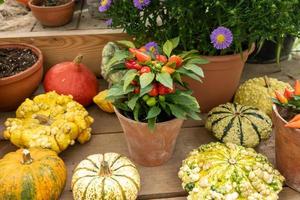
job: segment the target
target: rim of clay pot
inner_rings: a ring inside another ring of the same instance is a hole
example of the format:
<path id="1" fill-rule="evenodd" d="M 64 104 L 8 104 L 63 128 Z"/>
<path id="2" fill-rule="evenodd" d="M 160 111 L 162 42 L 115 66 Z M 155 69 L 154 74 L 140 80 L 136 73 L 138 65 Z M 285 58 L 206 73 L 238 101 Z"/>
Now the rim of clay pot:
<path id="1" fill-rule="evenodd" d="M 205 58 L 210 61 L 215 62 L 222 62 L 231 60 L 240 59 L 241 57 L 241 53 L 237 53 L 239 54 L 224 55 L 216 56 L 200 56 L 204 58 Z M 255 48 L 255 43 L 252 43 L 251 47 L 250 48 L 243 51 L 243 60 L 246 56 L 247 59 L 248 55 L 249 55 L 254 52 Z"/>
<path id="2" fill-rule="evenodd" d="M 147 126 L 147 123 L 143 122 L 139 122 L 132 119 L 125 117 L 123 114 L 122 115 L 116 107 L 114 107 L 114 112 L 115 110 L 116 114 L 120 114 L 118 115 L 123 119 L 132 123 L 138 124 L 142 124 Z M 174 119 L 162 122 L 156 123 L 158 125 L 162 125 L 175 121 L 179 121 L 177 120 L 182 121 L 184 120 L 182 119 L 174 118 Z"/>
<path id="3" fill-rule="evenodd" d="M 73 6 L 73 5 L 75 2 L 75 0 L 68 0 L 70 1 L 65 4 L 57 6 L 47 6 L 49 7 L 35 5 L 33 2 L 36 0 L 30 0 L 28 4 L 30 8 L 40 9 L 47 10 L 53 10 L 51 9 L 59 10 L 67 8 L 65 7 L 69 7 Z"/>
<path id="4" fill-rule="evenodd" d="M 273 107 L 273 111 L 278 118 L 285 124 L 289 123 L 283 118 L 282 117 L 278 112 L 278 110 L 276 104 L 273 104 L 272 109 Z M 290 129 L 295 129 L 300 132 L 300 129 L 298 128 L 292 128 Z"/>
<path id="5" fill-rule="evenodd" d="M 27 44 L 23 43 L 8 43 L 6 44 L 0 44 L 0 49 L 3 48 L 22 48 L 22 49 L 26 48 L 30 49 L 35 53 L 38 58 L 38 60 L 30 67 L 23 71 L 16 74 L 12 76 L 1 78 L 0 79 L 0 85 L 4 85 L 9 84 L 13 82 L 15 82 L 25 78 L 29 76 L 38 70 L 42 67 L 42 63 L 40 66 L 40 62 L 41 64 L 43 60 L 43 56 L 42 53 L 40 49 L 32 45 Z"/>

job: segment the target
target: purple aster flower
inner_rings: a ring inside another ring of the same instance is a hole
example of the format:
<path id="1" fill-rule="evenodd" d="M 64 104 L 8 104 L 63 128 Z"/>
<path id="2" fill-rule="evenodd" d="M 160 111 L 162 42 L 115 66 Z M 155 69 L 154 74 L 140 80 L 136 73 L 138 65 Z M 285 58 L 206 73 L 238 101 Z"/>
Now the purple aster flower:
<path id="1" fill-rule="evenodd" d="M 110 8 L 112 1 L 113 0 L 100 0 L 100 4 L 99 9 L 100 12 L 104 12 L 108 10 Z"/>
<path id="2" fill-rule="evenodd" d="M 105 21 L 105 22 L 107 26 L 111 26 L 112 24 L 112 19 L 109 19 Z"/>
<path id="3" fill-rule="evenodd" d="M 151 0 L 133 0 L 134 2 L 134 6 L 140 10 L 144 10 L 142 9 L 146 7 L 151 3 Z"/>
<path id="4" fill-rule="evenodd" d="M 154 42 L 150 42 L 145 45 L 146 50 L 155 54 L 158 53 L 158 44 Z"/>
<path id="5" fill-rule="evenodd" d="M 218 49 L 225 49 L 229 47 L 232 43 L 233 41 L 233 37 L 232 33 L 228 28 L 224 27 L 220 26 L 222 27 L 219 27 L 212 32 L 210 36 L 211 42 L 217 50 Z"/>

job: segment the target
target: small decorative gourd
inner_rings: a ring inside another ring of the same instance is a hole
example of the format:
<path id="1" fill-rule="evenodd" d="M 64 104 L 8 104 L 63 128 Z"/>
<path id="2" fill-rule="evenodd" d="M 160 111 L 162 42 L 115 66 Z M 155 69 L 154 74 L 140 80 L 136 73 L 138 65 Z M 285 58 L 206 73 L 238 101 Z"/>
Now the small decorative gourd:
<path id="1" fill-rule="evenodd" d="M 101 91 L 100 93 L 93 98 L 94 103 L 96 103 L 99 107 L 102 110 L 109 113 L 114 113 L 114 110 L 112 102 L 111 102 L 107 100 L 106 99 L 108 92 L 107 88 L 106 90 Z"/>
<path id="2" fill-rule="evenodd" d="M 57 155 L 54 151 L 38 148 L 33 148 L 29 149 L 20 149 L 15 152 L 8 153 L 0 161 L 0 200 L 58 200 L 65 186 L 67 176 L 67 172 L 64 163 Z"/>
<path id="3" fill-rule="evenodd" d="M 263 112 L 253 107 L 235 104 L 236 103 L 228 103 L 219 106 L 211 110 L 208 115 L 205 127 L 212 132 L 214 136 L 223 142 L 227 142 L 242 145 L 248 147 L 254 147 L 258 145 L 261 140 L 268 139 L 272 131 L 272 122 L 270 118 Z"/>
<path id="4" fill-rule="evenodd" d="M 74 172 L 72 179 L 72 186 L 73 196 L 75 200 L 110 200 L 114 199 L 123 200 L 135 200 L 139 191 L 140 187 L 140 177 L 138 172 L 135 166 L 129 159 L 124 156 L 120 155 L 116 153 L 106 153 L 104 154 L 96 154 L 88 156 L 87 158 L 79 163 Z"/>
<path id="5" fill-rule="evenodd" d="M 266 77 L 262 77 L 250 79 L 245 82 L 246 83 L 241 84 L 236 93 L 234 101 L 236 103 L 244 105 L 251 106 L 255 107 L 261 110 L 270 116 L 272 112 L 272 98 L 275 97 L 275 91 L 279 91 L 283 93 L 286 87 L 291 88 L 291 86 L 287 83 L 278 80 L 274 78 L 270 78 L 265 76 Z"/>
<path id="6" fill-rule="evenodd" d="M 190 200 L 252 200 L 278 200 L 278 193 L 282 190 L 284 178 L 268 161 L 266 157 L 255 152 L 255 150 L 251 148 L 247 148 L 233 144 L 224 144 L 216 142 L 200 146 L 198 149 L 193 150 L 183 162 L 178 175 L 182 182 L 182 186 L 189 194 L 187 199 Z"/>
<path id="7" fill-rule="evenodd" d="M 59 95 L 54 92 L 49 92 L 49 93 L 38 95 L 33 100 L 27 99 L 19 107 L 16 112 L 16 118 L 8 118 L 5 123 L 6 129 L 4 132 L 4 138 L 10 140 L 15 145 L 19 147 L 29 148 L 34 147 L 40 147 L 53 150 L 58 153 L 66 149 L 69 145 L 73 145 L 77 139 L 81 144 L 87 142 L 91 136 L 91 129 L 90 127 L 93 122 L 93 118 L 88 115 L 88 113 L 83 106 L 75 101 L 73 101 L 71 96 Z"/>

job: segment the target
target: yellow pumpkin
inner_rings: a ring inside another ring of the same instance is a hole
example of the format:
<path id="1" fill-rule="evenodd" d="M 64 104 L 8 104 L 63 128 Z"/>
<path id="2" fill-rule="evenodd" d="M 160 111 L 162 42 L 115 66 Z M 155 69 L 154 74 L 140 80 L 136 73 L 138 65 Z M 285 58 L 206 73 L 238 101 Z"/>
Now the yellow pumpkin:
<path id="1" fill-rule="evenodd" d="M 20 149 L 15 152 L 8 153 L 0 161 L 0 200 L 58 200 L 65 186 L 67 176 L 67 172 L 64 163 L 57 155 L 54 151 L 38 148 L 33 148 L 29 149 Z"/>
<path id="2" fill-rule="evenodd" d="M 97 154 L 88 156 L 85 160 L 81 161 L 75 170 L 72 179 L 72 183 L 71 187 L 73 192 L 73 196 L 75 200 L 110 200 L 114 199 L 121 200 L 136 200 L 138 192 L 140 188 L 140 177 L 138 172 L 134 164 L 127 158 L 123 156 L 116 153 L 106 153 L 104 154 Z"/>
<path id="3" fill-rule="evenodd" d="M 106 100 L 107 94 L 108 94 L 108 90 L 103 90 L 105 91 L 102 91 L 97 95 L 93 98 L 94 103 L 96 103 L 100 108 L 102 110 L 109 113 L 114 113 L 114 110 L 113 105 L 110 101 Z"/>
<path id="4" fill-rule="evenodd" d="M 93 118 L 88 115 L 88 113 L 83 106 L 75 101 L 73 101 L 71 96 L 59 95 L 53 91 L 48 93 L 36 96 L 33 100 L 26 99 L 16 111 L 16 118 L 9 118 L 5 123 L 6 129 L 4 132 L 4 138 L 9 140 L 14 144 L 19 147 L 29 148 L 34 147 L 40 147 L 50 149 L 59 153 L 64 150 L 70 145 L 74 144 L 76 140 L 83 144 L 91 138 L 91 129 L 90 127 L 93 122 Z"/>

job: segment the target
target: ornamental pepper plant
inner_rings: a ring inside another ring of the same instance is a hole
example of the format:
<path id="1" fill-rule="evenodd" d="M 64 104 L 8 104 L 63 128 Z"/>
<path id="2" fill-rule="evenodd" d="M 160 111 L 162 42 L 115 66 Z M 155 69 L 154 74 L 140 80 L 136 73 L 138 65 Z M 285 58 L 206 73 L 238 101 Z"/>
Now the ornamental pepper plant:
<path id="1" fill-rule="evenodd" d="M 182 76 L 187 76 L 199 81 L 204 77 L 203 72 L 199 65 L 207 63 L 205 59 L 201 58 L 195 50 L 184 52 L 180 54 L 172 54 L 173 50 L 179 45 L 179 38 L 175 38 L 165 42 L 162 48 L 154 42 L 150 42 L 142 47 L 138 48 L 131 41 L 119 41 L 118 43 L 125 48 L 117 52 L 110 62 L 111 68 L 111 72 L 115 72 L 121 70 L 125 70 L 125 74 L 120 82 L 114 85 L 109 89 L 107 99 L 113 102 L 114 106 L 125 116 L 140 122 L 147 122 L 149 128 L 153 130 L 156 123 L 170 120 L 176 118 L 184 119 L 191 118 L 199 121 L 200 108 L 196 99 L 192 96 L 187 84 L 182 81 Z"/>
<path id="2" fill-rule="evenodd" d="M 288 88 L 286 88 L 284 93 L 283 94 L 277 91 L 275 92 L 276 96 L 273 100 L 274 103 L 278 106 L 281 116 L 287 120 L 288 120 L 288 123 L 284 126 L 291 128 L 300 128 L 300 82 L 299 80 L 295 81 L 295 85 L 293 91 Z"/>

